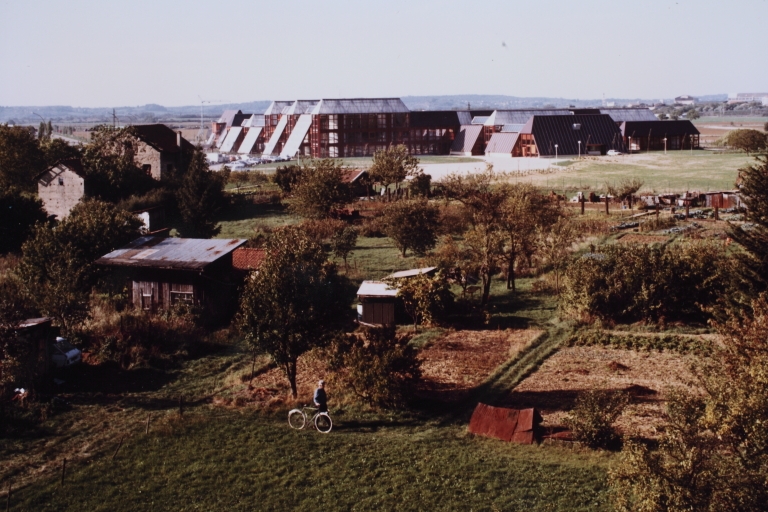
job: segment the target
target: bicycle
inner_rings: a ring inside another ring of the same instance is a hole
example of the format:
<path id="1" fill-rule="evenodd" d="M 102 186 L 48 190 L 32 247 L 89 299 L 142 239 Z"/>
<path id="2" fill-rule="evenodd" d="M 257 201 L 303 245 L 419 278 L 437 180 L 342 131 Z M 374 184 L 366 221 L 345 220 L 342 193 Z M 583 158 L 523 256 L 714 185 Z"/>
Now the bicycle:
<path id="1" fill-rule="evenodd" d="M 288 422 L 291 428 L 299 430 L 305 428 L 307 421 L 307 410 L 312 411 L 319 411 L 316 407 L 303 406 L 301 409 L 292 409 L 288 414 Z M 316 412 L 312 418 L 312 423 L 319 432 L 327 434 L 331 431 L 333 424 L 331 418 L 327 412 Z"/>

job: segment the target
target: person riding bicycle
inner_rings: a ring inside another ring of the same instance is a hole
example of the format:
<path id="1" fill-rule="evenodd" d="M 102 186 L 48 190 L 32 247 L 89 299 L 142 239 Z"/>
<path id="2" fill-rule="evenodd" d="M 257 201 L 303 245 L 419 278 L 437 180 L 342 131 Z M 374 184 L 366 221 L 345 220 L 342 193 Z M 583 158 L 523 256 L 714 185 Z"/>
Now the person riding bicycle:
<path id="1" fill-rule="evenodd" d="M 318 382 L 318 388 L 315 390 L 313 399 L 314 403 L 318 408 L 320 413 L 327 413 L 327 395 L 324 388 L 325 383 L 323 379 Z"/>

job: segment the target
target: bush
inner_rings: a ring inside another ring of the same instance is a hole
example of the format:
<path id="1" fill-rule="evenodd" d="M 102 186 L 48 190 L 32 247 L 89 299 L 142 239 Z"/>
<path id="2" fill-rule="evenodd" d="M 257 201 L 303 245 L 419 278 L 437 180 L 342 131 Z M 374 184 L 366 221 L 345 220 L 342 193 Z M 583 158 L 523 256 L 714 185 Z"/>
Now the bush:
<path id="1" fill-rule="evenodd" d="M 356 395 L 367 403 L 374 406 L 393 408 L 404 406 L 412 396 L 421 377 L 420 364 L 416 349 L 409 345 L 409 337 L 396 335 L 394 327 L 381 327 L 379 328 L 361 328 L 358 332 L 342 336 L 332 346 L 331 368 L 335 370 L 342 380 Z"/>
<path id="2" fill-rule="evenodd" d="M 603 321 L 629 323 L 648 321 L 659 323 L 674 321 L 703 322 L 709 318 L 706 308 L 713 306 L 728 288 L 728 263 L 722 247 L 707 242 L 684 242 L 659 247 L 643 245 L 623 246 L 604 246 L 573 261 L 566 270 L 564 275 L 561 305 L 566 315 L 579 321 L 597 318 Z"/>
<path id="3" fill-rule="evenodd" d="M 612 449 L 620 446 L 620 438 L 613 425 L 616 420 L 627 406 L 630 398 L 625 392 L 609 390 L 592 390 L 584 393 L 577 399 L 574 409 L 566 420 L 566 424 L 572 431 L 575 439 L 594 449 L 599 448 Z"/>

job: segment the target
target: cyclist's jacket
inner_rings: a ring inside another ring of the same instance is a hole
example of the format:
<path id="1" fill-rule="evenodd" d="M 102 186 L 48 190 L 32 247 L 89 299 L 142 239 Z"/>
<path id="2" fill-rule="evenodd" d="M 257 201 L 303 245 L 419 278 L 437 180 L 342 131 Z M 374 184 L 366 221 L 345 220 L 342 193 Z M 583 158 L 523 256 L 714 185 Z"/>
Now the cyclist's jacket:
<path id="1" fill-rule="evenodd" d="M 322 388 L 317 388 L 315 391 L 313 400 L 317 404 L 321 406 L 325 406 L 327 402 L 327 396 L 325 390 Z"/>

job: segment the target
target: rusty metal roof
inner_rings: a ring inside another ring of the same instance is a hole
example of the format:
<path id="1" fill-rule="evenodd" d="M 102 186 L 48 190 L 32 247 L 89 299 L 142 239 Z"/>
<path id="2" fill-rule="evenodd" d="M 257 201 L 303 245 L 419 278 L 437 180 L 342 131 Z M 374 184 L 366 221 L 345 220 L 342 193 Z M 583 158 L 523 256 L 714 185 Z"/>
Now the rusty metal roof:
<path id="1" fill-rule="evenodd" d="M 389 275 L 385 279 L 397 279 L 413 277 L 417 276 L 421 274 L 431 274 L 437 267 L 427 267 L 412 269 L 401 271 L 395 272 Z"/>
<path id="2" fill-rule="evenodd" d="M 146 236 L 137 239 L 124 247 L 99 258 L 96 263 L 102 265 L 144 268 L 157 268 L 191 270 L 202 270 L 209 265 L 247 242 L 245 239 L 198 239 L 166 238 Z"/>

